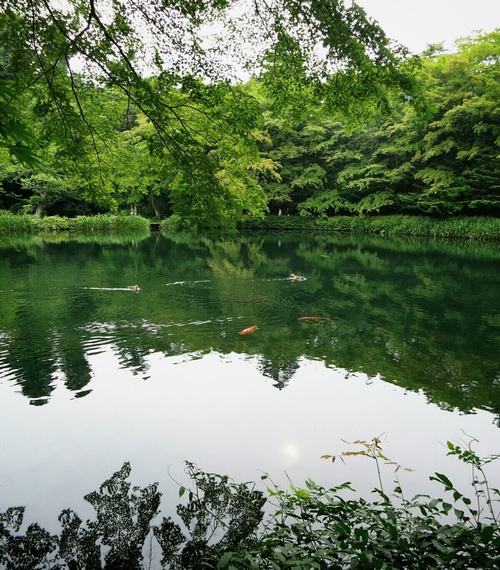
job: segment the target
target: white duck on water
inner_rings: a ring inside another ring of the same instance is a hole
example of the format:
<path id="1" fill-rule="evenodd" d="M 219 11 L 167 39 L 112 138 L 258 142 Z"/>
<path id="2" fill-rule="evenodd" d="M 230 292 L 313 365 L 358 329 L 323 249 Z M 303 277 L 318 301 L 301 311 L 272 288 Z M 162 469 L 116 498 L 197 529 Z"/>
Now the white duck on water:
<path id="1" fill-rule="evenodd" d="M 306 277 L 298 275 L 296 275 L 292 273 L 289 278 L 290 280 L 295 281 L 303 281 L 307 280 Z"/>

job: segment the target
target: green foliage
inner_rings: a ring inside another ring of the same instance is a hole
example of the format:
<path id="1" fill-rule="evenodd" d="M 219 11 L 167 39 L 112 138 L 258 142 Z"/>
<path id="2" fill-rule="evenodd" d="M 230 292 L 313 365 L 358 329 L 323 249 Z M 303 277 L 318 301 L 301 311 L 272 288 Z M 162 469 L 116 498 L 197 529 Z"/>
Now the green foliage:
<path id="1" fill-rule="evenodd" d="M 244 69 L 259 78 L 279 108 L 288 110 L 290 120 L 309 115 L 309 108 L 323 100 L 324 107 L 362 116 L 391 106 L 390 99 L 404 96 L 418 99 L 418 84 L 412 75 L 419 62 L 399 46 L 392 46 L 382 30 L 355 3 L 348 8 L 336 0 L 326 2 L 281 0 L 271 3 L 258 0 L 233 13 L 234 0 L 180 1 L 159 3 L 154 0 L 142 0 L 137 3 L 110 2 L 104 14 L 92 3 L 89 7 L 76 0 L 68 0 L 62 10 L 57 2 L 5 0 L 0 13 L 1 54 L 0 99 L 2 106 L 0 137 L 3 146 L 21 161 L 41 168 L 45 176 L 60 175 L 65 182 L 58 190 L 54 180 L 50 185 L 51 194 L 77 192 L 82 199 L 114 213 L 127 204 L 135 214 L 138 207 L 154 210 L 155 216 L 177 214 L 191 227 L 232 229 L 236 218 L 243 214 L 261 217 L 267 212 L 267 197 L 262 189 L 261 180 L 280 184 L 277 161 L 257 153 L 257 142 L 265 139 L 256 94 L 235 84 L 235 70 Z M 298 196 L 324 187 L 323 165 L 317 164 L 295 180 Z M 27 203 L 41 215 L 46 199 L 40 195 L 42 183 L 27 183 L 26 189 L 33 192 Z M 224 32 L 206 42 L 207 23 Z M 288 194 L 283 184 L 273 196 L 281 201 Z M 325 48 L 318 56 L 317 45 Z M 41 160 L 35 165 L 35 153 Z"/>
<path id="2" fill-rule="evenodd" d="M 254 99 L 241 88 L 227 85 L 206 86 L 199 82 L 192 82 L 190 95 L 171 91 L 170 97 L 178 102 L 175 112 L 179 125 L 174 125 L 171 135 L 179 141 L 183 159 L 174 161 L 164 154 L 160 155 L 164 164 L 164 171 L 171 171 L 167 187 L 173 213 L 182 219 L 184 225 L 197 229 L 210 228 L 233 229 L 236 221 L 243 213 L 259 217 L 267 210 L 266 197 L 257 179 L 257 173 L 268 171 L 273 168 L 260 157 L 257 148 L 259 111 Z M 190 102 L 190 97 L 196 97 L 196 107 Z M 225 120 L 224 130 L 218 126 Z"/>
<path id="3" fill-rule="evenodd" d="M 30 3 L 7 0 L 0 14 L 0 179 L 0 207 L 18 211 L 64 215 L 126 211 L 157 219 L 175 215 L 183 228 L 233 230 L 239 218 L 260 218 L 280 210 L 317 217 L 402 214 L 441 217 L 465 215 L 498 216 L 500 212 L 499 129 L 499 30 L 457 41 L 456 53 L 444 54 L 438 45 L 430 46 L 420 60 L 390 41 L 357 3 L 287 0 L 250 2 L 235 15 L 232 1 L 191 2 L 182 0 L 160 4 L 151 0 L 125 6 L 111 3 L 106 21 L 98 11 L 70 0 L 65 11 L 39 0 Z M 253 76 L 244 86 L 227 67 L 230 57 Z M 208 43 L 201 40 L 202 27 L 209 23 L 225 31 Z M 19 161 L 33 169 L 19 168 Z M 141 29 L 150 30 L 143 40 Z"/>
<path id="4" fill-rule="evenodd" d="M 185 231 L 194 231 L 194 228 L 190 227 L 179 215 L 174 214 L 160 223 L 160 231 L 165 232 L 170 232 L 179 233 Z"/>
<path id="5" fill-rule="evenodd" d="M 499 496 L 499 489 L 491 489 L 486 474 L 484 470 L 484 466 L 500 458 L 500 454 L 495 454 L 484 458 L 477 455 L 472 448 L 472 445 L 478 441 L 474 438 L 471 438 L 466 448 L 448 441 L 447 446 L 449 450 L 448 455 L 457 457 L 457 458 L 472 467 L 472 480 L 471 484 L 475 493 L 476 504 L 473 506 L 470 498 L 461 494 L 444 475 L 436 473 L 436 479 L 444 484 L 447 491 L 452 491 L 455 502 L 460 499 L 469 512 L 474 523 L 479 527 L 484 516 L 484 510 L 488 513 L 487 518 L 491 520 L 498 528 L 499 522 L 499 515 L 495 509 L 498 499 L 494 499 L 495 496 Z"/>
<path id="6" fill-rule="evenodd" d="M 426 92 L 427 102 L 425 108 L 415 106 L 410 98 L 404 102 L 396 96 L 387 96 L 388 112 L 374 106 L 370 120 L 347 121 L 339 114 L 328 113 L 326 96 L 320 101 L 308 100 L 306 111 L 296 120 L 281 111 L 279 115 L 266 110 L 264 116 L 271 141 L 261 145 L 261 151 L 281 164 L 281 182 L 263 183 L 273 205 L 290 207 L 302 215 L 327 216 L 350 214 L 401 214 L 443 216 L 466 214 L 498 215 L 500 208 L 498 179 L 499 119 L 497 111 L 500 98 L 498 39 L 499 31 L 488 34 L 471 36 L 458 43 L 456 53 L 436 55 L 433 50 L 415 71 Z"/>
<path id="7" fill-rule="evenodd" d="M 39 172 L 22 179 L 21 184 L 22 189 L 26 190 L 30 193 L 30 197 L 23 208 L 27 212 L 34 211 L 37 218 L 40 218 L 42 214 L 47 207 L 68 198 L 71 190 L 66 180 L 48 173 Z"/>
<path id="8" fill-rule="evenodd" d="M 268 216 L 262 220 L 251 218 L 241 220 L 238 225 L 242 229 L 291 230 L 307 230 L 361 234 L 399 235 L 416 236 L 428 236 L 441 239 L 450 238 L 463 238 L 475 240 L 488 240 L 497 241 L 500 237 L 500 219 L 491 217 L 451 217 L 447 219 L 437 219 L 424 216 L 337 216 L 316 218 L 311 216 Z"/>
<path id="9" fill-rule="evenodd" d="M 452 492 L 452 502 L 419 495 L 408 501 L 398 483 L 391 497 L 375 489 L 376 500 L 345 498 L 354 491 L 348 482 L 328 490 L 307 479 L 303 489 L 293 485 L 286 491 L 274 486 L 266 490 L 275 509 L 263 526 L 265 497 L 252 483 L 235 484 L 226 476 L 201 472 L 193 463 L 187 463 L 186 471 L 194 488 L 179 487 L 179 497 L 187 496 L 187 504 L 178 504 L 177 511 L 188 538 L 170 516 L 163 519 L 159 526 L 150 524 L 159 511 L 160 497 L 156 483 L 142 489 L 129 484 L 130 466 L 127 462 L 96 491 L 84 497 L 95 509 L 97 518 L 83 525 L 81 519 L 68 508 L 59 517 L 62 528 L 60 537 L 52 536 L 36 524 L 30 525 L 24 535 L 19 534 L 25 510 L 13 507 L 0 514 L 0 562 L 4 568 L 60 568 L 62 563 L 71 568 L 107 569 L 126 568 L 132 570 L 142 568 L 142 549 L 153 532 L 163 555 L 161 568 L 196 570 L 200 568 L 224 569 L 343 568 L 498 568 L 500 547 L 500 528 L 497 521 L 494 502 L 500 498 L 500 490 L 491 490 L 486 480 L 475 483 L 475 501 L 488 506 L 489 517 L 483 517 L 482 511 L 471 507 L 472 500 L 457 490 L 445 475 L 437 473 L 431 478 L 443 484 L 445 492 Z M 464 448 L 448 442 L 449 452 L 482 473 L 483 465 L 497 459 L 498 455 L 483 459 L 477 456 L 470 447 Z M 364 456 L 385 459 L 376 437 L 371 443 L 365 442 Z M 463 503 L 473 516 L 467 516 L 457 503 Z"/>
<path id="10" fill-rule="evenodd" d="M 488 507 L 489 517 L 483 517 L 481 511 L 475 511 L 473 520 L 453 504 L 461 502 L 469 506 L 472 500 L 455 489 L 447 477 L 441 474 L 430 478 L 443 483 L 446 492 L 453 491 L 453 503 L 420 495 L 410 500 L 406 500 L 398 482 L 390 498 L 381 488 L 373 490 L 378 499 L 369 502 L 364 499 L 345 499 L 345 492 L 353 490 L 348 483 L 328 490 L 307 479 L 305 489 L 291 486 L 291 491 L 269 490 L 270 498 L 277 502 L 278 509 L 273 516 L 274 527 L 267 527 L 254 559 L 256 568 L 430 568 L 471 567 L 494 568 L 499 559 L 500 531 L 493 503 L 500 498 L 500 491 L 490 491 L 483 471 L 484 480 L 479 483 L 489 492 L 475 488 L 475 499 Z M 357 451 L 347 451 L 338 456 L 324 455 L 329 459 L 363 456 L 375 460 L 379 482 L 381 486 L 380 461 L 400 467 L 384 455 L 378 437 L 369 442 L 363 441 L 353 442 L 362 448 Z M 469 449 L 448 443 L 449 451 L 477 469 L 499 457 L 481 459 Z"/>
<path id="11" fill-rule="evenodd" d="M 68 231 L 82 233 L 105 233 L 126 234 L 137 233 L 148 234 L 150 221 L 139 216 L 123 216 L 99 215 L 90 217 L 84 216 L 78 216 L 74 218 L 67 218 L 56 216 L 40 218 L 34 215 L 19 215 L 6 212 L 0 212 L 0 234 L 15 234 L 43 232 Z"/>
<path id="12" fill-rule="evenodd" d="M 12 214 L 6 211 L 0 211 L 0 232 L 2 233 L 11 234 L 32 232 L 36 231 L 38 220 L 34 217 L 36 216 Z"/>
<path id="13" fill-rule="evenodd" d="M 377 23 L 369 18 L 364 10 L 354 2 L 347 8 L 342 1 L 334 0 L 321 3 L 310 1 L 289 0 L 277 5 L 268 16 L 277 33 L 275 45 L 265 53 L 263 81 L 280 113 L 285 109 L 298 121 L 307 116 L 311 107 L 319 102 L 330 111 L 340 109 L 353 120 L 372 115 L 379 110 L 386 111 L 390 106 L 391 93 L 397 92 L 414 98 L 419 90 L 414 78 L 414 71 L 419 65 L 418 58 L 414 58 L 401 46 L 390 45 L 390 41 Z M 322 45 L 322 50 L 318 52 L 318 45 Z"/>
<path id="14" fill-rule="evenodd" d="M 35 154 L 32 145 L 32 136 L 24 120 L 21 112 L 15 105 L 16 94 L 14 88 L 5 80 L 0 75 L 0 149 L 5 148 L 14 157 L 18 160 L 26 164 L 33 166 L 41 165 L 39 159 Z"/>
<path id="15" fill-rule="evenodd" d="M 149 232 L 149 220 L 138 216 L 132 216 L 128 215 L 122 216 L 100 215 L 91 217 L 79 216 L 71 221 L 70 230 L 84 233 L 93 232 L 104 232 L 121 234 L 122 233 L 145 233 Z"/>
<path id="16" fill-rule="evenodd" d="M 491 208 L 498 202 L 497 165 L 492 159 L 498 152 L 498 102 L 500 95 L 498 84 L 500 73 L 500 53 L 498 48 L 499 30 L 482 36 L 476 35 L 459 42 L 457 54 L 441 55 L 426 62 L 426 69 L 436 108 L 435 114 L 428 126 L 422 147 L 415 157 L 422 165 L 417 175 L 424 183 L 424 195 L 438 194 L 455 206 L 460 211 L 466 203 L 470 209 L 474 208 L 473 201 L 484 199 L 488 200 Z"/>
<path id="17" fill-rule="evenodd" d="M 482 524 L 478 528 L 462 520 L 455 523 L 442 523 L 440 519 L 447 516 L 454 507 L 445 501 L 421 497 L 405 502 L 398 487 L 394 491 L 394 502 L 382 493 L 380 500 L 371 502 L 363 500 L 346 500 L 340 493 L 344 488 L 326 489 L 308 481 L 306 490 L 294 489 L 290 493 L 276 492 L 280 508 L 279 516 L 280 524 L 263 542 L 264 548 L 258 559 L 260 568 L 300 568 L 306 566 L 312 568 L 431 568 L 469 567 L 494 568 L 498 562 L 499 530 L 496 525 Z M 403 501 L 403 506 L 398 506 L 397 500 Z M 453 514 L 461 515 L 457 508 Z"/>

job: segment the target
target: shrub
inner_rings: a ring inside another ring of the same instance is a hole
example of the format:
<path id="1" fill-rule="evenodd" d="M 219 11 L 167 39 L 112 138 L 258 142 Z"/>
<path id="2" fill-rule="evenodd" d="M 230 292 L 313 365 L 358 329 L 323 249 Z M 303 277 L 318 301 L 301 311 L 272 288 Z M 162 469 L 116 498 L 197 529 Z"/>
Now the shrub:
<path id="1" fill-rule="evenodd" d="M 29 215 L 20 215 L 7 212 L 0 212 L 0 233 L 5 233 L 9 234 L 16 233 L 30 233 L 36 231 L 36 220 L 35 216 Z"/>
<path id="2" fill-rule="evenodd" d="M 148 231 L 150 222 L 145 218 L 139 216 L 121 215 L 117 216 L 113 215 L 97 215 L 95 216 L 79 216 L 70 220 L 70 231 L 85 233 L 93 232 L 112 233 L 132 233 Z"/>
<path id="3" fill-rule="evenodd" d="M 0 212 L 0 233 L 14 234 L 19 233 L 52 232 L 69 231 L 77 233 L 89 233 L 93 232 L 102 233 L 128 234 L 149 232 L 150 223 L 148 219 L 138 216 L 119 216 L 111 215 L 79 216 L 75 218 L 70 218 L 55 216 L 49 216 L 37 219 L 34 215 L 22 215 Z"/>
<path id="4" fill-rule="evenodd" d="M 479 240 L 500 240 L 500 219 L 487 217 L 455 217 L 444 219 L 440 219 L 423 216 L 392 215 L 394 216 L 340 216 L 316 218 L 312 217 L 290 216 L 268 216 L 262 220 L 250 218 L 240 221 L 238 225 L 239 229 L 281 230 L 324 231 L 363 234 L 424 236 L 441 239 L 460 238 Z"/>
<path id="5" fill-rule="evenodd" d="M 181 233 L 182 232 L 188 232 L 194 230 L 179 216 L 175 214 L 160 222 L 160 231 L 167 232 Z"/>

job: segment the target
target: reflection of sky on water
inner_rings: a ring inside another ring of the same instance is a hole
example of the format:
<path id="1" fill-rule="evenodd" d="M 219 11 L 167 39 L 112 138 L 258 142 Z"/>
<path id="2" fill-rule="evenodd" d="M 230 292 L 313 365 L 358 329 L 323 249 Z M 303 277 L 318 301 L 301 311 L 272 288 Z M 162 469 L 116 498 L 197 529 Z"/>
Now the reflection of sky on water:
<path id="1" fill-rule="evenodd" d="M 435 471 L 446 473 L 464 491 L 471 473 L 455 459 L 446 457 L 445 440 L 459 441 L 464 432 L 479 439 L 478 452 L 485 455 L 499 451 L 500 432 L 486 411 L 470 415 L 448 412 L 426 402 L 425 397 L 375 379 L 368 381 L 364 375 L 346 375 L 345 371 L 325 368 L 323 363 L 303 360 L 288 389 L 279 391 L 258 371 L 254 359 L 235 354 L 221 355 L 214 353 L 192 360 L 190 355 L 167 357 L 155 352 L 147 357 L 149 378 L 145 380 L 118 366 L 110 347 L 89 357 L 93 373 L 90 397 L 77 398 L 58 381 L 48 406 L 33 406 L 6 383 L 0 384 L 0 510 L 17 504 L 27 505 L 27 518 L 58 530 L 57 516 L 64 507 L 72 507 L 84 517 L 93 517 L 93 511 L 80 506 L 83 495 L 95 489 L 127 460 L 132 464 L 132 483 L 142 486 L 158 480 L 165 495 L 162 512 L 178 502 L 176 488 L 171 478 L 187 483 L 183 472 L 184 460 L 192 461 L 205 471 L 225 473 L 237 481 L 259 480 L 262 472 L 268 472 L 275 483 L 286 487 L 289 478 L 298 486 L 308 477 L 328 487 L 350 480 L 356 489 L 366 493 L 377 484 L 375 465 L 364 457 L 347 458 L 346 464 L 322 460 L 320 456 L 355 449 L 342 441 L 367 440 L 382 434 L 384 454 L 401 465 L 416 469 L 415 473 L 398 472 L 407 496 L 422 492 L 437 496 L 441 489 L 427 480 Z M 383 468 L 386 490 L 392 490 L 393 467 Z"/>

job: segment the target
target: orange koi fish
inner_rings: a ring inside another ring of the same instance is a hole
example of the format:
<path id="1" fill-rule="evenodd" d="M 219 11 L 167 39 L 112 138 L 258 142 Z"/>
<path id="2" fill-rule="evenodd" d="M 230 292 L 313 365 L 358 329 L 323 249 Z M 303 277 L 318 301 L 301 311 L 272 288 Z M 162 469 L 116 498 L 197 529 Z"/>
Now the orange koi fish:
<path id="1" fill-rule="evenodd" d="M 331 320 L 330 317 L 310 316 L 304 316 L 306 317 L 301 317 L 296 320 L 303 321 L 313 321 L 315 322 L 320 321 L 329 321 Z"/>
<path id="2" fill-rule="evenodd" d="M 245 335 L 252 334 L 257 328 L 256 324 L 252 326 L 243 330 L 238 333 L 241 335 Z"/>

